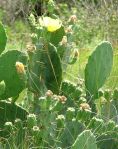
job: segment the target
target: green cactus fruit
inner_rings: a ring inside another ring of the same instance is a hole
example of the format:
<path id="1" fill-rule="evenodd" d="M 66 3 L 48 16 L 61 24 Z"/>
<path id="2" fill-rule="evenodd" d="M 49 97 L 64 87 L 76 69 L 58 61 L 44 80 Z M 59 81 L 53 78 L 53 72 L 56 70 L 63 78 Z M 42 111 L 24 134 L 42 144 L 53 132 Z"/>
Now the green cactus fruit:
<path id="1" fill-rule="evenodd" d="M 98 119 L 100 118 L 93 117 L 90 122 L 88 126 L 89 129 L 91 129 L 96 133 L 102 133 L 104 130 L 104 123 L 103 119 Z"/>
<path id="2" fill-rule="evenodd" d="M 55 8 L 55 5 L 53 0 L 49 0 L 47 6 L 48 12 L 52 14 Z"/>
<path id="3" fill-rule="evenodd" d="M 72 146 L 72 148 L 70 149 L 97 149 L 96 141 L 95 137 L 91 131 L 90 130 L 87 130 L 83 131 L 81 134 L 80 133 Z"/>
<path id="4" fill-rule="evenodd" d="M 104 92 L 104 96 L 107 101 L 110 101 L 111 99 L 111 90 L 110 89 L 106 89 Z"/>
<path id="5" fill-rule="evenodd" d="M 14 51 L 9 51 L 5 53 L 0 56 L 0 81 L 4 80 L 6 86 L 5 89 L 4 94 L 1 95 L 1 99 L 3 99 L 11 97 L 18 96 L 21 91 L 25 88 L 26 83 L 24 76 L 25 75 L 27 75 L 23 72 L 22 74 L 22 71 L 26 71 L 24 70 L 24 66 L 26 63 L 27 59 L 27 55 L 24 53 L 19 51 L 13 50 Z M 17 67 L 16 69 L 16 62 L 19 62 L 18 68 Z M 18 69 L 19 72 L 18 74 L 17 70 Z M 21 62 L 23 63 L 20 63 Z"/>
<path id="6" fill-rule="evenodd" d="M 61 102 L 57 100 L 57 102 L 56 100 L 54 104 L 51 108 L 51 111 L 53 111 L 57 112 L 62 111 L 65 107 L 65 105 Z"/>
<path id="7" fill-rule="evenodd" d="M 60 43 L 62 39 L 65 34 L 65 31 L 63 25 L 62 27 L 54 32 L 50 33 L 50 43 L 51 43 L 57 47 L 59 43 L 59 41 Z"/>
<path id="8" fill-rule="evenodd" d="M 27 126 L 29 129 L 34 128 L 32 127 L 37 125 L 37 121 L 36 116 L 35 114 L 30 114 L 28 115 L 27 116 Z"/>
<path id="9" fill-rule="evenodd" d="M 95 96 L 97 100 L 98 99 L 104 96 L 104 90 L 100 88 L 96 94 Z"/>
<path id="10" fill-rule="evenodd" d="M 21 121 L 25 121 L 26 119 L 26 117 L 28 113 L 26 110 L 14 103 L 6 102 L 8 101 L 4 100 L 2 101 L 1 99 L 0 104 L 0 114 L 1 112 L 0 121 L 0 129 L 4 130 L 1 128 L 3 128 L 5 123 L 9 121 L 10 122 L 14 123 L 15 119 L 18 119 L 16 118 L 23 120 Z M 4 137 L 4 131 L 0 131 L 0 136 Z"/>
<path id="11" fill-rule="evenodd" d="M 109 120 L 109 122 L 107 124 L 107 131 L 114 131 L 116 125 L 114 121 L 113 120 Z"/>
<path id="12" fill-rule="evenodd" d="M 13 133 L 13 127 L 14 127 L 12 123 L 13 122 L 5 122 L 4 127 L 4 131 L 8 134 Z"/>
<path id="13" fill-rule="evenodd" d="M 75 85 L 69 81 L 68 80 L 64 80 L 62 83 L 61 88 L 62 93 L 67 96 L 67 95 L 71 96 L 72 92 L 73 93 L 75 89 Z"/>
<path id="14" fill-rule="evenodd" d="M 79 100 L 80 96 L 81 96 L 83 91 L 82 88 L 78 87 L 76 87 L 74 94 L 73 92 L 73 97 L 75 100 Z"/>
<path id="15" fill-rule="evenodd" d="M 0 82 L 0 96 L 4 94 L 6 85 L 5 84 L 4 80 Z"/>
<path id="16" fill-rule="evenodd" d="M 76 62 L 77 62 L 79 54 L 78 50 L 76 48 L 73 53 L 73 54 L 72 58 L 71 56 L 69 62 L 67 63 L 71 65 L 75 63 Z"/>
<path id="17" fill-rule="evenodd" d="M 69 97 L 74 99 L 75 100 L 79 100 L 80 97 L 83 91 L 82 88 L 81 88 L 77 86 L 73 83 L 69 82 L 71 81 L 64 80 L 66 81 L 63 81 L 61 86 L 61 90 L 64 95 L 68 97 L 69 95 Z"/>
<path id="18" fill-rule="evenodd" d="M 47 106 L 47 102 L 46 97 L 40 97 L 38 101 L 38 105 L 40 106 L 40 110 L 42 111 L 46 111 L 48 107 Z"/>
<path id="19" fill-rule="evenodd" d="M 64 128 L 65 124 L 65 116 L 63 115 L 58 115 L 56 119 L 58 129 L 59 128 Z"/>
<path id="20" fill-rule="evenodd" d="M 15 133 L 16 134 L 15 137 L 15 141 L 17 145 L 18 147 L 19 145 L 19 149 L 21 147 L 22 148 L 24 143 L 25 131 L 24 127 L 23 129 L 23 124 L 22 120 L 17 118 L 14 123 L 14 126 L 16 130 Z"/>
<path id="21" fill-rule="evenodd" d="M 40 130 L 38 126 L 33 126 L 32 131 L 31 129 L 32 133 L 32 134 L 35 138 L 36 139 L 40 140 Z"/>
<path id="22" fill-rule="evenodd" d="M 75 114 L 75 108 L 73 107 L 68 107 L 66 111 L 66 120 L 68 120 L 69 121 L 73 119 Z"/>
<path id="23" fill-rule="evenodd" d="M 0 54 L 5 50 L 7 39 L 6 33 L 4 28 L 1 22 L 0 24 Z"/>
<path id="24" fill-rule="evenodd" d="M 57 51 L 62 61 L 64 54 L 66 48 L 65 45 L 61 45 L 59 44 L 58 48 L 57 46 Z"/>
<path id="25" fill-rule="evenodd" d="M 107 78 L 109 77 L 111 70 L 113 62 L 113 52 L 112 47 L 110 43 L 106 41 L 103 42 L 97 46 L 95 50 L 91 56 L 89 57 L 88 62 L 85 69 L 85 84 L 87 91 L 87 92 L 89 95 L 93 95 L 95 96 L 98 91 L 98 89 L 102 87 L 104 84 Z"/>
<path id="26" fill-rule="evenodd" d="M 116 88 L 114 89 L 113 98 L 114 100 L 118 100 L 118 88 Z"/>
<path id="27" fill-rule="evenodd" d="M 83 122 L 88 123 L 89 119 L 90 120 L 92 112 L 90 111 L 92 110 L 86 109 L 79 109 L 77 113 L 77 115 L 76 119 Z"/>

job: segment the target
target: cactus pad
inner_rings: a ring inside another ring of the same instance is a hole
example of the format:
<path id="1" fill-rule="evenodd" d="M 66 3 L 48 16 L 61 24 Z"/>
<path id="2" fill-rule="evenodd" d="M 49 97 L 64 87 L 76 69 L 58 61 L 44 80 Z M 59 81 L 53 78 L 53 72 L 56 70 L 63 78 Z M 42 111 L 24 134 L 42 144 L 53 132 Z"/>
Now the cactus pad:
<path id="1" fill-rule="evenodd" d="M 91 56 L 89 57 L 88 62 L 85 69 L 85 84 L 87 91 L 90 95 L 95 95 L 97 93 L 98 89 L 102 87 L 108 77 L 109 77 L 111 70 L 113 62 L 113 52 L 112 47 L 110 43 L 106 41 L 103 42 L 97 46 L 95 50 Z"/>
<path id="2" fill-rule="evenodd" d="M 1 99 L 3 99 L 19 95 L 19 93 L 23 90 L 25 86 L 25 82 L 24 79 L 20 78 L 20 77 L 17 72 L 15 65 L 17 61 L 19 61 L 23 63 L 25 65 L 27 60 L 27 56 L 23 53 L 19 51 L 13 50 L 14 51 L 9 51 L 5 53 L 0 56 L 0 81 L 4 80 L 5 84 L 6 85 L 4 94 L 1 97 Z"/>
<path id="3" fill-rule="evenodd" d="M 79 135 L 78 135 L 77 139 L 76 139 L 74 144 L 73 145 L 71 149 L 97 149 L 96 141 L 94 136 L 90 130 L 86 130 L 84 131 Z"/>

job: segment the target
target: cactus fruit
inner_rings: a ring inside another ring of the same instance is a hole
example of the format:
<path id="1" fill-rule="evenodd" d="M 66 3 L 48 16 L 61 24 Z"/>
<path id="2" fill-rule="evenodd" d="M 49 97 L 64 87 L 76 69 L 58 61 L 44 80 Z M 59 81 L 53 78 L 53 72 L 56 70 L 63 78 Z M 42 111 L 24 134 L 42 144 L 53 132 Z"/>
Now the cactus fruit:
<path id="1" fill-rule="evenodd" d="M 69 81 L 63 81 L 61 86 L 61 90 L 64 95 L 68 97 L 68 96 L 73 99 L 75 100 L 79 100 L 79 99 L 81 95 L 83 90 L 81 90 L 83 89 L 77 86 L 73 83 L 72 83 Z"/>
<path id="2" fill-rule="evenodd" d="M 90 111 L 92 110 L 86 109 L 82 109 L 80 108 L 77 113 L 77 118 L 76 116 L 77 120 L 81 121 L 85 123 L 88 123 L 89 119 L 90 120 L 92 112 Z M 84 102 L 83 104 L 85 104 Z"/>
<path id="3" fill-rule="evenodd" d="M 5 30 L 1 22 L 0 25 L 0 54 L 5 50 L 6 42 L 7 42 L 7 38 Z"/>
<path id="4" fill-rule="evenodd" d="M 25 133 L 25 129 L 23 128 L 25 128 L 21 119 L 16 119 L 14 123 L 15 131 L 14 129 L 15 133 L 15 142 L 18 147 L 19 145 L 19 149 L 21 147 L 22 148 L 24 143 Z M 13 133 L 12 132 L 12 134 L 13 134 Z"/>
<path id="5" fill-rule="evenodd" d="M 27 115 L 27 127 L 31 129 L 32 128 L 34 128 L 32 127 L 37 125 L 37 121 L 36 116 L 35 114 L 31 114 Z"/>
<path id="6" fill-rule="evenodd" d="M 21 91 L 26 87 L 25 84 L 26 86 L 25 82 L 26 83 L 24 79 L 21 75 L 17 73 L 16 66 L 15 66 L 17 61 L 23 62 L 24 66 L 26 64 L 27 60 L 27 55 L 24 53 L 19 51 L 13 50 L 14 51 L 9 51 L 5 53 L 0 56 L 0 81 L 4 80 L 5 84 L 5 90 L 3 94 L 1 95 L 1 99 L 3 99 L 11 97 L 18 96 Z M 25 75 L 27 74 L 22 74 Z"/>
<path id="7" fill-rule="evenodd" d="M 104 92 L 104 96 L 107 101 L 110 101 L 111 99 L 111 90 L 110 89 L 106 89 Z"/>
<path id="8" fill-rule="evenodd" d="M 73 144 L 71 149 L 97 149 L 96 141 L 95 137 L 91 131 L 90 130 L 86 130 L 84 131 L 79 135 L 78 136 L 74 143 L 75 144 Z"/>
<path id="9" fill-rule="evenodd" d="M 113 52 L 112 47 L 110 43 L 106 41 L 103 42 L 97 46 L 95 50 L 91 56 L 89 57 L 88 62 L 85 69 L 85 83 L 86 89 L 88 94 L 92 96 L 93 95 L 95 96 L 99 88 L 101 88 L 110 74 L 113 62 Z"/>
<path id="10" fill-rule="evenodd" d="M 98 119 L 100 118 L 93 117 L 90 121 L 90 122 L 88 126 L 89 129 L 91 129 L 96 133 L 102 133 L 104 131 L 104 127 L 105 123 L 104 123 L 103 119 Z"/>
<path id="11" fill-rule="evenodd" d="M 114 100 L 118 100 L 118 88 L 116 88 L 114 89 L 113 98 Z"/>

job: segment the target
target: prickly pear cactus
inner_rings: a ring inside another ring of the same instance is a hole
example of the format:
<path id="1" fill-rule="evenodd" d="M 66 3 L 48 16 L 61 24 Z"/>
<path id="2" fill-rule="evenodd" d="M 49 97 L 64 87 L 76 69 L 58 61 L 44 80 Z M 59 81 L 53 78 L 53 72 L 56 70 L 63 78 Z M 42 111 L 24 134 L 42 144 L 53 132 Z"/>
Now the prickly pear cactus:
<path id="1" fill-rule="evenodd" d="M 1 112 L 0 121 L 0 129 L 4 127 L 4 125 L 6 122 L 10 122 L 14 123 L 15 119 L 18 119 L 16 118 L 23 120 L 21 121 L 25 121 L 28 113 L 26 110 L 16 104 L 8 102 L 4 100 L 3 102 L 1 99 L 0 104 L 0 114 Z M 4 136 L 4 131 L 0 131 L 0 136 Z"/>
<path id="2" fill-rule="evenodd" d="M 108 77 L 109 77 L 111 70 L 113 62 L 113 52 L 112 47 L 110 43 L 106 41 L 103 42 L 97 46 L 95 50 L 91 56 L 89 57 L 88 62 L 85 69 L 85 84 L 87 91 L 90 95 L 95 95 L 100 87 L 102 87 Z"/>
<path id="3" fill-rule="evenodd" d="M 39 92 L 39 90 L 42 86 L 42 81 L 46 86 L 47 88 L 55 93 L 59 93 L 61 81 L 62 81 L 62 69 L 60 59 L 57 53 L 56 48 L 52 44 L 48 44 L 43 50 L 36 50 L 33 56 L 32 61 L 33 63 L 31 67 L 32 81 L 33 86 L 32 87 L 35 91 Z"/>
<path id="4" fill-rule="evenodd" d="M 0 98 L 3 99 L 11 97 L 18 96 L 21 91 L 25 88 L 25 82 L 24 77 L 25 76 L 22 76 L 26 74 L 18 74 L 21 73 L 21 69 L 19 68 L 20 71 L 18 73 L 16 67 L 16 62 L 22 62 L 25 66 L 27 59 L 27 58 L 26 54 L 19 51 L 13 50 L 14 51 L 9 51 L 5 53 L 0 56 L 0 81 L 3 81 L 4 79 L 5 86 L 5 90 L 3 94 L 2 94 Z M 22 64 L 21 68 L 23 66 Z"/>
<path id="5" fill-rule="evenodd" d="M 1 22 L 0 25 L 0 54 L 5 50 L 6 42 L 7 42 L 7 38 L 5 30 Z"/>
<path id="6" fill-rule="evenodd" d="M 86 130 L 84 131 L 79 135 L 78 135 L 77 139 L 76 139 L 74 144 L 73 144 L 71 149 L 97 149 L 97 147 L 95 137 L 91 131 L 90 130 Z"/>

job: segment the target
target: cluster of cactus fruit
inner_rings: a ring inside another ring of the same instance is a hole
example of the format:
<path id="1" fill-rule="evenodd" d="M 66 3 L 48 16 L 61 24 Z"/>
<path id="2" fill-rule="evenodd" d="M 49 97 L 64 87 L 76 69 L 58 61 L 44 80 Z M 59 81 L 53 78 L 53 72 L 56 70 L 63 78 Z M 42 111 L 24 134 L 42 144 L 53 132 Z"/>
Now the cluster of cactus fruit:
<path id="1" fill-rule="evenodd" d="M 0 97 L 0 139 L 3 143 L 0 146 L 4 148 L 31 148 L 37 146 L 41 148 L 47 147 L 48 148 L 54 147 L 55 148 L 88 149 L 114 149 L 118 148 L 118 114 L 117 116 L 118 108 L 118 88 L 113 91 L 107 89 L 103 90 L 101 89 L 109 76 L 111 71 L 113 60 L 113 52 L 111 44 L 109 42 L 105 41 L 99 44 L 89 58 L 85 70 L 85 81 L 81 80 L 82 83 L 75 84 L 69 81 L 63 80 L 62 75 L 66 68 L 64 63 L 71 64 L 76 62 L 78 54 L 78 51 L 74 51 L 74 55 L 72 59 L 70 54 L 72 51 L 68 45 L 71 39 L 71 33 L 74 27 L 74 23 L 77 18 L 73 15 L 69 21 L 70 26 L 70 30 L 65 31 L 64 27 L 60 21 L 55 16 L 49 17 L 42 17 L 37 22 L 32 14 L 30 17 L 30 23 L 33 31 L 32 38 L 32 44 L 27 46 L 27 51 L 23 52 L 15 50 L 12 50 L 4 52 L 7 40 L 6 32 L 2 24 L 0 22 Z M 20 105 L 18 105 L 17 101 L 22 91 L 26 90 L 28 104 L 32 105 L 25 109 L 26 100 Z M 51 1 L 49 1 L 50 10 L 52 14 Z"/>

